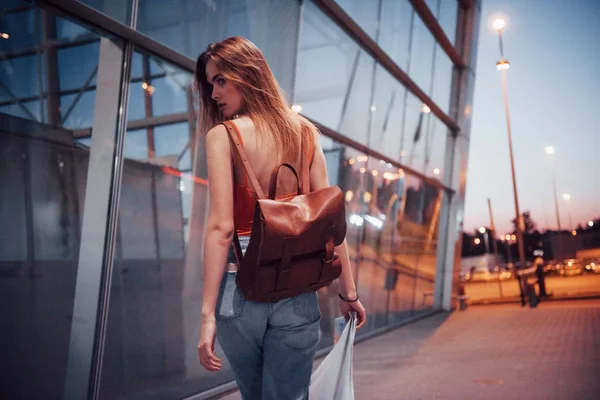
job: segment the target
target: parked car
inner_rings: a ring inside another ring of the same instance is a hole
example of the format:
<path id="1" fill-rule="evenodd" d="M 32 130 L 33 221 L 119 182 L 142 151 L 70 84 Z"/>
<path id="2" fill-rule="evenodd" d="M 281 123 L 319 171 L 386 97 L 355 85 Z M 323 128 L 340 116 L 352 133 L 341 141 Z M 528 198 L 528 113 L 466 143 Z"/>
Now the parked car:
<path id="1" fill-rule="evenodd" d="M 479 281 L 489 281 L 493 280 L 493 276 L 492 274 L 487 267 L 477 267 L 471 272 L 470 277 L 470 281 L 474 282 Z"/>
<path id="2" fill-rule="evenodd" d="M 492 273 L 491 271 L 493 281 L 494 280 L 506 280 L 512 278 L 512 273 L 508 267 L 496 266 L 494 266 Z"/>
<path id="3" fill-rule="evenodd" d="M 585 263 L 585 271 L 591 273 L 596 273 L 596 274 L 600 273 L 600 261 L 589 261 Z"/>
<path id="4" fill-rule="evenodd" d="M 581 275 L 583 272 L 583 268 L 581 264 L 578 260 L 574 259 L 568 259 L 570 260 L 565 260 L 565 264 L 564 262 L 562 269 L 561 267 L 560 274 L 563 276 L 570 276 Z"/>

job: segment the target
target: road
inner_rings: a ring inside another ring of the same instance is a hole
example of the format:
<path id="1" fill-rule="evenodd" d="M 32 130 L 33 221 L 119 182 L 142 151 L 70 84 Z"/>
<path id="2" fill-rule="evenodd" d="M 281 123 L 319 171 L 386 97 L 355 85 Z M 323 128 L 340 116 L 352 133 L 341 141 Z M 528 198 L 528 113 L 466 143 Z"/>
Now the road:
<path id="1" fill-rule="evenodd" d="M 588 274 L 578 276 L 566 277 L 546 276 L 546 291 L 558 297 L 576 297 L 583 296 L 600 295 L 600 274 Z M 500 299 L 500 285 L 505 298 L 515 298 L 519 296 L 519 290 L 517 281 L 513 279 L 501 281 L 501 286 L 498 281 L 482 282 L 470 282 L 465 284 L 465 291 L 471 302 L 476 302 L 489 300 L 491 301 Z"/>

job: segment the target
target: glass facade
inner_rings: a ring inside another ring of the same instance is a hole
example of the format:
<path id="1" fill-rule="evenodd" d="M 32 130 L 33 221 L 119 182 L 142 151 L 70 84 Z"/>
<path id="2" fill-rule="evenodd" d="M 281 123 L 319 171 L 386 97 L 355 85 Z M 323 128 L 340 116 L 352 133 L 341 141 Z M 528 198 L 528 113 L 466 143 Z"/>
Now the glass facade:
<path id="1" fill-rule="evenodd" d="M 32 2 L 12 0 L 0 6 L 0 211 L 0 299 L 10 306 L 2 307 L 0 336 L 6 348 L 0 368 L 3 378 L 2 397 L 30 399 L 47 398 L 157 399 L 208 398 L 231 386 L 233 377 L 227 361 L 219 373 L 208 373 L 198 364 L 197 353 L 202 293 L 202 245 L 208 207 L 208 186 L 203 136 L 196 134 L 196 98 L 192 87 L 195 58 L 210 43 L 234 35 L 245 36 L 261 47 L 288 99 L 319 126 L 331 184 L 339 186 L 345 194 L 351 262 L 358 290 L 370 318 L 356 338 L 365 338 L 441 308 L 435 297 L 454 261 L 454 242 L 447 222 L 458 211 L 446 201 L 456 188 L 450 173 L 455 143 L 444 116 L 461 125 L 461 116 L 448 114 L 462 105 L 452 103 L 462 89 L 470 103 L 473 87 L 458 84 L 457 69 L 408 0 L 336 0 L 337 10 L 318 0 L 240 0 L 212 1 L 172 0 L 167 7 L 159 0 L 95 0 L 69 1 L 58 12 L 54 1 Z M 330 16 L 338 11 L 351 18 L 428 97 L 427 104 L 365 45 L 354 40 L 356 33 Z M 319 349 L 326 353 L 333 344 L 334 319 L 338 316 L 337 282 L 319 291 L 321 322 Z M 452 44 L 460 39 L 457 14 L 467 11 L 454 0 L 429 0 L 425 2 Z M 443 114 L 429 112 L 435 104 Z M 225 359 L 217 342 L 217 354 Z"/>

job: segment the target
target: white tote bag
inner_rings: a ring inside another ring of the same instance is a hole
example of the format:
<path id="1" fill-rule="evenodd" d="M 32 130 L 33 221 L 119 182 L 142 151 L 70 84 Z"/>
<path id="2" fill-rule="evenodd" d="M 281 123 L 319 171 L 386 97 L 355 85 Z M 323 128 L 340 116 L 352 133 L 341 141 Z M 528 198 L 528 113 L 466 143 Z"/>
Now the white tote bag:
<path id="1" fill-rule="evenodd" d="M 353 367 L 353 348 L 356 330 L 356 313 L 353 312 L 338 341 L 331 351 L 314 372 L 311 378 L 310 392 L 309 400 L 354 400 Z"/>

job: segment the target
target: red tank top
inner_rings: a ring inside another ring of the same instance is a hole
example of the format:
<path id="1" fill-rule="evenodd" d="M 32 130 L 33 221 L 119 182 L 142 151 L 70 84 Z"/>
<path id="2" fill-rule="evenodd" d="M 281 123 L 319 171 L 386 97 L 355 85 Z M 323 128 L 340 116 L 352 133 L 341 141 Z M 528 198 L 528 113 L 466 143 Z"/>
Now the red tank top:
<path id="1" fill-rule="evenodd" d="M 248 177 L 247 173 L 245 172 L 245 185 L 234 183 L 234 211 L 233 213 L 235 225 L 238 236 L 249 236 L 251 233 L 256 203 L 256 195 L 255 191 L 249 188 Z M 309 155 L 309 164 L 311 166 L 314 154 L 313 137 L 311 133 L 309 136 L 309 144 L 310 148 Z M 282 199 L 295 196 L 296 192 L 276 197 L 276 199 Z M 243 140 L 238 130 L 235 131 L 243 147 Z"/>

